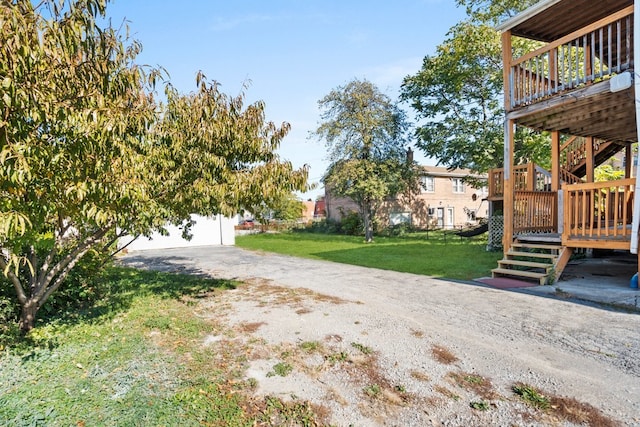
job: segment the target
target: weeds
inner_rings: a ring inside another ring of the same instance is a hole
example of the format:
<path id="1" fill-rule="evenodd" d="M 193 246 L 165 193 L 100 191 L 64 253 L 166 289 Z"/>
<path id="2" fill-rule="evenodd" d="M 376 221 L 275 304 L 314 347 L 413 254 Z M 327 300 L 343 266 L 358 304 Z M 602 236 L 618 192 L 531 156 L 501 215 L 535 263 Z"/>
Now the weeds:
<path id="1" fill-rule="evenodd" d="M 434 359 L 440 363 L 445 364 L 453 364 L 459 360 L 451 351 L 444 347 L 438 345 L 434 345 L 431 350 Z"/>
<path id="2" fill-rule="evenodd" d="M 317 351 L 321 349 L 321 345 L 319 342 L 315 341 L 307 341 L 299 344 L 299 347 L 304 351 L 308 353 L 311 353 Z"/>
<path id="3" fill-rule="evenodd" d="M 441 386 L 435 386 L 434 388 L 436 392 L 437 392 L 448 398 L 453 399 L 451 400 L 457 401 L 461 399 L 461 397 L 445 387 Z"/>
<path id="4" fill-rule="evenodd" d="M 352 342 L 351 345 L 354 349 L 355 348 L 365 355 L 369 355 L 373 353 L 373 351 L 370 347 L 354 342 Z"/>
<path id="5" fill-rule="evenodd" d="M 485 411 L 489 410 L 490 406 L 490 403 L 485 401 L 474 401 L 470 403 L 470 407 L 476 410 Z"/>
<path id="6" fill-rule="evenodd" d="M 372 398 L 377 398 L 382 392 L 382 391 L 381 387 L 377 384 L 367 385 L 363 390 L 363 392 L 368 396 Z"/>
<path id="7" fill-rule="evenodd" d="M 450 372 L 447 376 L 449 378 L 457 385 L 462 388 L 472 391 L 485 400 L 491 400 L 499 397 L 498 393 L 494 389 L 490 380 L 484 377 L 475 374 Z"/>
<path id="8" fill-rule="evenodd" d="M 325 356 L 325 358 L 329 363 L 333 365 L 337 363 L 344 362 L 348 360 L 349 360 L 349 356 L 347 352 L 343 351 L 335 353 L 333 353 Z"/>
<path id="9" fill-rule="evenodd" d="M 282 377 L 286 377 L 288 375 L 293 371 L 293 367 L 288 363 L 284 362 L 280 362 L 273 366 L 272 371 L 266 374 L 267 377 L 272 377 L 277 375 Z"/>
<path id="10" fill-rule="evenodd" d="M 295 401 L 289 402 L 284 402 L 275 397 L 267 396 L 264 402 L 264 407 L 259 418 L 263 425 L 275 426 L 278 425 L 310 427 L 324 426 L 328 412 L 326 408 L 315 405 L 308 402 L 299 402 Z"/>
<path id="11" fill-rule="evenodd" d="M 614 427 L 621 424 L 603 415 L 598 409 L 587 403 L 580 402 L 573 398 L 552 395 L 545 393 L 534 387 L 523 383 L 515 383 L 512 388 L 513 392 L 531 407 L 544 411 L 548 415 L 560 420 L 564 420 L 576 425 L 583 425 L 597 427 Z"/>
<path id="12" fill-rule="evenodd" d="M 430 377 L 426 374 L 420 371 L 412 370 L 410 373 L 411 377 L 417 380 L 422 382 L 426 382 L 430 381 Z"/>
<path id="13" fill-rule="evenodd" d="M 521 399 L 531 406 L 535 408 L 542 409 L 548 409 L 550 406 L 550 402 L 548 398 L 542 394 L 535 388 L 531 386 L 521 383 L 520 383 L 513 386 L 512 389 Z"/>

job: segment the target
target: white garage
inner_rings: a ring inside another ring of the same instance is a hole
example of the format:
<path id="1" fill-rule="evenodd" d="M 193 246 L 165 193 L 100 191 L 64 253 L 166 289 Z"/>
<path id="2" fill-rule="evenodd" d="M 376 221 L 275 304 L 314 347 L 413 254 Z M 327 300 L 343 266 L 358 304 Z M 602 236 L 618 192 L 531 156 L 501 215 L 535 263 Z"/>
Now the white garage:
<path id="1" fill-rule="evenodd" d="M 142 236 L 132 242 L 130 238 L 124 238 L 120 240 L 121 247 L 126 246 L 127 251 L 129 251 L 197 246 L 218 245 L 235 245 L 235 232 L 234 227 L 237 221 L 235 218 L 230 218 L 219 215 L 208 217 L 193 215 L 192 217 L 195 223 L 191 230 L 192 237 L 190 241 L 182 238 L 182 232 L 178 227 L 172 226 L 166 227 L 170 235 L 165 236 L 155 233 L 149 238 Z"/>

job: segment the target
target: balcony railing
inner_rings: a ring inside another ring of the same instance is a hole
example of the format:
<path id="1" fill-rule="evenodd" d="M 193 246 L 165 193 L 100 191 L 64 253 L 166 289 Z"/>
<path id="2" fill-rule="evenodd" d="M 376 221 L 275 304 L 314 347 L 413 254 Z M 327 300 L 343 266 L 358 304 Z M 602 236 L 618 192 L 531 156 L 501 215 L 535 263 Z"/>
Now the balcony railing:
<path id="1" fill-rule="evenodd" d="M 619 248 L 627 248 L 631 238 L 631 227 L 635 178 L 621 180 L 567 185 L 563 187 L 565 191 L 564 206 L 565 221 L 564 225 L 563 242 L 579 242 L 599 240 L 616 241 L 623 243 Z"/>
<path id="2" fill-rule="evenodd" d="M 551 180 L 551 174 L 544 169 L 532 163 L 521 165 L 513 166 L 513 183 L 515 191 L 545 191 L 550 188 Z M 489 199 L 499 199 L 504 197 L 504 168 L 494 169 L 489 171 Z"/>
<path id="3" fill-rule="evenodd" d="M 539 191 L 516 191 L 514 201 L 514 234 L 527 233 L 550 233 L 557 232 L 557 220 L 558 216 L 557 203 L 557 192 Z"/>
<path id="4" fill-rule="evenodd" d="M 615 74 L 620 73 L 632 67 L 632 53 L 633 5 L 589 26 L 542 47 L 511 62 L 509 81 L 509 91 L 511 108 L 527 105 L 560 93 L 606 79 Z"/>

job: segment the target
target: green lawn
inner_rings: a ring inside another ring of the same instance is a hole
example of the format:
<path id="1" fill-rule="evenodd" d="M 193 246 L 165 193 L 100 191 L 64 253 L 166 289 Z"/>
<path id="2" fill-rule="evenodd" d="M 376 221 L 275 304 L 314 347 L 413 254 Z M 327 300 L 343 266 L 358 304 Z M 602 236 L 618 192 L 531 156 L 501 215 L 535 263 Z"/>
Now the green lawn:
<path id="1" fill-rule="evenodd" d="M 325 260 L 342 263 L 459 280 L 468 280 L 489 275 L 491 269 L 497 267 L 497 260 L 502 258 L 502 252 L 487 252 L 485 248 L 487 243 L 485 238 L 477 237 L 470 239 L 461 238 L 452 234 L 434 231 L 427 233 L 414 233 L 399 237 L 376 237 L 373 243 L 365 244 L 362 237 L 298 232 L 275 234 L 258 234 L 236 237 L 236 245 L 243 248 L 290 255 L 307 258 Z"/>
<path id="2" fill-rule="evenodd" d="M 199 317 L 194 309 L 200 299 L 234 288 L 236 284 L 230 281 L 204 279 L 192 276 L 114 268 L 100 278 L 112 290 L 87 311 L 73 310 L 40 320 L 25 340 L 0 334 L 0 426 L 247 426 L 259 425 L 273 416 L 275 410 L 288 413 L 278 415 L 285 420 L 308 417 L 309 407 L 302 402 L 293 407 L 276 399 L 248 400 L 254 385 L 243 379 L 247 359 L 243 349 L 229 346 L 223 355 L 212 347 L 202 345 L 206 336 L 217 335 L 230 339 L 237 334 L 215 319 Z"/>

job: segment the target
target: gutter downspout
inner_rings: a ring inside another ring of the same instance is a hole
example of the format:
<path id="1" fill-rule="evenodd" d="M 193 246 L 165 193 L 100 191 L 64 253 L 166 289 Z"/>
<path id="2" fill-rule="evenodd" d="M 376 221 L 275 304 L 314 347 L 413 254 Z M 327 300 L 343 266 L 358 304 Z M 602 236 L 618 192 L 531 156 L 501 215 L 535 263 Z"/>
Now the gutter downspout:
<path id="1" fill-rule="evenodd" d="M 638 99 L 640 92 L 640 79 L 635 68 L 638 59 L 640 59 L 640 35 L 638 29 L 640 29 L 640 2 L 637 0 L 634 3 L 634 20 L 633 24 L 634 28 L 634 47 L 633 51 L 634 63 L 634 93 L 636 117 L 636 129 L 638 136 L 640 141 L 640 103 Z M 636 172 L 636 179 L 634 195 L 634 202 L 630 251 L 633 255 L 638 253 L 638 243 L 640 223 L 640 174 Z"/>

